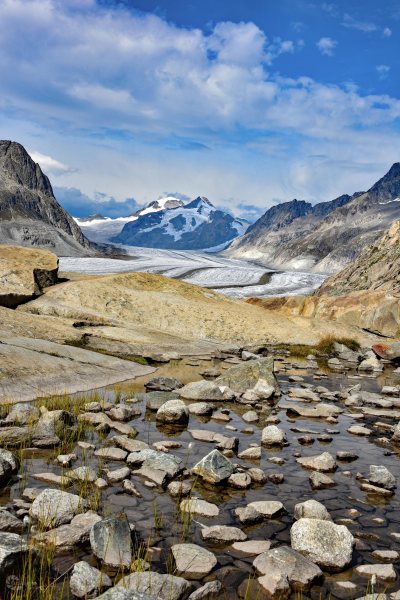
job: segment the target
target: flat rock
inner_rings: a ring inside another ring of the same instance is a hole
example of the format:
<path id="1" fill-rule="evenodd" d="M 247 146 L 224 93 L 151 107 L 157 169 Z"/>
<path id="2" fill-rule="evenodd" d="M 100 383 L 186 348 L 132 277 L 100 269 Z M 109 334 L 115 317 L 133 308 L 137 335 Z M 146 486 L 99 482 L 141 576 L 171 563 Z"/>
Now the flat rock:
<path id="1" fill-rule="evenodd" d="M 284 506 L 281 502 L 277 501 L 255 501 L 248 504 L 248 507 L 254 509 L 259 513 L 265 518 L 269 519 L 274 518 L 278 516 L 285 510 Z"/>
<path id="2" fill-rule="evenodd" d="M 238 456 L 239 459 L 250 460 L 260 460 L 261 456 L 261 447 L 259 446 L 257 447 L 251 447 L 239 453 Z"/>
<path id="3" fill-rule="evenodd" d="M 107 471 L 106 476 L 109 483 L 114 484 L 122 481 L 129 478 L 131 472 L 129 468 L 127 467 L 123 467 L 111 471 Z"/>
<path id="4" fill-rule="evenodd" d="M 362 565 L 355 567 L 355 573 L 360 577 L 365 577 L 370 578 L 375 575 L 377 579 L 384 582 L 391 582 L 395 581 L 397 576 L 392 564 L 369 564 L 367 565 Z"/>
<path id="5" fill-rule="evenodd" d="M 299 464 L 306 469 L 314 470 L 320 472 L 332 472 L 336 470 L 337 466 L 334 458 L 329 452 L 325 452 L 319 455 L 308 457 L 302 457 L 295 459 Z"/>
<path id="6" fill-rule="evenodd" d="M 330 477 L 322 473 L 317 472 L 313 472 L 309 478 L 310 484 L 312 489 L 321 489 L 328 488 L 336 486 L 336 482 Z"/>
<path id="7" fill-rule="evenodd" d="M 192 497 L 184 500 L 180 504 L 180 509 L 185 512 L 192 514 L 196 514 L 205 517 L 214 517 L 219 515 L 219 509 L 217 505 L 208 502 L 199 498 Z"/>
<path id="8" fill-rule="evenodd" d="M 348 529 L 343 525 L 337 525 L 330 521 L 317 519 L 301 518 L 293 524 L 290 531 L 291 543 L 292 548 L 302 554 L 325 570 L 334 572 L 343 570 L 351 561 L 354 543 L 354 538 Z"/>
<path id="9" fill-rule="evenodd" d="M 172 575 L 162 574 L 152 571 L 144 571 L 128 575 L 119 581 L 116 587 L 131 590 L 138 594 L 149 594 L 152 600 L 184 600 L 193 589 L 193 585 L 181 577 L 177 577 Z"/>
<path id="10" fill-rule="evenodd" d="M 272 543 L 268 540 L 248 540 L 246 541 L 240 541 L 232 543 L 232 549 L 238 552 L 248 555 L 258 555 L 263 553 L 270 549 Z"/>
<path id="11" fill-rule="evenodd" d="M 250 477 L 247 473 L 234 473 L 229 477 L 228 481 L 228 485 L 229 485 L 234 488 L 239 489 L 246 489 L 250 487 L 252 481 Z"/>
<path id="12" fill-rule="evenodd" d="M 125 450 L 120 449 L 122 448 L 112 447 L 105 447 L 95 451 L 95 456 L 103 460 L 108 461 L 124 461 L 127 457 L 129 453 Z"/>
<path id="13" fill-rule="evenodd" d="M 371 429 L 358 425 L 352 425 L 347 429 L 348 433 L 350 433 L 354 435 L 363 436 L 367 436 L 371 435 L 372 431 Z"/>
<path id="14" fill-rule="evenodd" d="M 247 535 L 239 528 L 221 525 L 215 525 L 217 526 L 205 527 L 201 529 L 201 536 L 204 541 L 208 542 L 213 545 L 226 545 L 231 544 L 235 542 L 242 542 L 247 539 Z"/>
<path id="15" fill-rule="evenodd" d="M 89 533 L 94 524 L 101 521 L 101 517 L 96 513 L 92 511 L 76 515 L 69 523 L 50 530 L 43 533 L 39 533 L 35 536 L 35 540 L 42 545 L 51 545 L 58 551 L 63 551 L 72 550 L 75 546 L 84 544 L 89 541 Z"/>
<path id="16" fill-rule="evenodd" d="M 183 575 L 186 579 L 193 580 L 203 579 L 206 576 L 213 570 L 217 563 L 217 560 L 214 554 L 202 547 L 195 544 L 187 543 L 173 545 L 171 549 L 175 562 L 178 575 Z"/>
<path id="17" fill-rule="evenodd" d="M 148 449 L 149 445 L 145 442 L 140 440 L 132 439 L 124 435 L 117 435 L 112 438 L 112 442 L 127 452 L 131 453 L 132 452 L 137 452 L 141 450 Z"/>
<path id="18" fill-rule="evenodd" d="M 141 466 L 141 467 L 163 471 L 171 478 L 176 477 L 183 468 L 182 460 L 178 457 L 168 452 L 168 454 L 151 449 L 146 449 L 139 451 L 130 453 L 127 458 L 127 462 L 129 466 Z"/>
<path id="19" fill-rule="evenodd" d="M 162 376 L 151 379 L 145 383 L 144 387 L 150 391 L 161 391 L 170 392 L 178 389 L 183 387 L 183 383 L 175 377 L 168 377 Z"/>

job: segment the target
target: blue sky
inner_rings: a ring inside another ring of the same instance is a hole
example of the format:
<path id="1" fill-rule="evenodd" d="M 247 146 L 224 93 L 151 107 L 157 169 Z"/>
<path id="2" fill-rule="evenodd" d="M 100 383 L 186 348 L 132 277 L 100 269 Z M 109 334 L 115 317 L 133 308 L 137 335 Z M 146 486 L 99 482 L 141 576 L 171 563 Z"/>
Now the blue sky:
<path id="1" fill-rule="evenodd" d="M 1 0 L 0 9 L 1 34 L 0 39 L 0 137 L 22 142 L 51 178 L 59 199 L 76 216 L 96 212 L 121 216 L 167 192 L 176 191 L 189 197 L 203 195 L 243 216 L 256 214 L 272 205 L 295 197 L 315 202 L 367 188 L 400 159 L 400 79 L 400 6 L 392 0 L 319 2 L 300 0 L 201 0 Z"/>

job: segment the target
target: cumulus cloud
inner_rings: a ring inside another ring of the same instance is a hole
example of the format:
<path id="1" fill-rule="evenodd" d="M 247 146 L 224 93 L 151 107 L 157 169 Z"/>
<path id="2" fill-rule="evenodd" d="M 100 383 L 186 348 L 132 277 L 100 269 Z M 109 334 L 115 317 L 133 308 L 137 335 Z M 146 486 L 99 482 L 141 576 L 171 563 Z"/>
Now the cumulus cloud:
<path id="1" fill-rule="evenodd" d="M 50 156 L 34 151 L 29 153 L 34 162 L 38 163 L 42 169 L 45 173 L 56 174 L 62 174 L 69 173 L 73 171 L 70 167 L 59 161 Z"/>
<path id="2" fill-rule="evenodd" d="M 318 40 L 317 44 L 316 44 L 321 53 L 322 54 L 328 56 L 333 56 L 334 52 L 335 49 L 338 43 L 337 41 L 329 37 L 323 37 Z"/>

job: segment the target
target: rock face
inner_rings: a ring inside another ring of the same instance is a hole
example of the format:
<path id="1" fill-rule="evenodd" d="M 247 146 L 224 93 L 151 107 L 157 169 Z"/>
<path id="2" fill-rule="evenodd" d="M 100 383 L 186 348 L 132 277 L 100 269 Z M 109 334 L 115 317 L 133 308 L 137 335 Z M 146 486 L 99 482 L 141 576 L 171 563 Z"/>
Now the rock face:
<path id="1" fill-rule="evenodd" d="M 93 254 L 94 246 L 88 241 L 72 218 L 58 203 L 54 196 L 52 188 L 49 180 L 20 144 L 2 139 L 0 143 L 0 237 L 3 243 L 31 246 L 44 248 L 63 256 L 83 256 Z"/>
<path id="2" fill-rule="evenodd" d="M 318 295 L 325 294 L 335 296 L 342 296 L 357 290 L 379 290 L 400 292 L 400 219 L 393 223 L 385 234 L 374 243 L 363 250 L 359 255 L 356 260 L 343 270 L 327 279 L 317 291 Z"/>
<path id="3" fill-rule="evenodd" d="M 138 213 L 138 218 L 130 221 L 125 224 L 120 234 L 112 238 L 113 242 L 136 246 L 176 249 L 190 249 L 194 250 L 210 248 L 229 242 L 247 229 L 249 222 L 236 218 L 221 210 L 216 209 L 207 198 L 199 197 L 184 205 L 167 207 L 162 210 L 142 211 L 142 214 Z"/>
<path id="4" fill-rule="evenodd" d="M 292 548 L 300 553 L 324 569 L 333 572 L 343 570 L 351 561 L 354 542 L 354 538 L 348 529 L 343 525 L 337 525 L 330 521 L 317 519 L 302 518 L 293 524 L 290 532 Z"/>
<path id="5" fill-rule="evenodd" d="M 357 257 L 360 252 L 383 234 L 393 221 L 399 218 L 400 204 L 397 200 L 400 196 L 400 163 L 395 163 L 386 175 L 366 192 L 359 192 L 350 197 L 346 194 L 332 201 L 318 204 L 313 207 L 308 203 L 296 200 L 273 207 L 266 212 L 256 223 L 250 227 L 244 236 L 233 242 L 228 251 L 229 256 L 252 259 L 275 268 L 313 270 L 317 272 L 334 272 L 340 270 Z"/>
<path id="6" fill-rule="evenodd" d="M 14 308 L 20 304 L 40 295 L 43 288 L 55 284 L 58 279 L 58 260 L 57 256 L 45 250 L 35 249 L 30 249 L 14 246 L 0 245 L 0 305 L 10 308 Z M 0 232 L 1 230 L 1 220 L 0 222 Z"/>

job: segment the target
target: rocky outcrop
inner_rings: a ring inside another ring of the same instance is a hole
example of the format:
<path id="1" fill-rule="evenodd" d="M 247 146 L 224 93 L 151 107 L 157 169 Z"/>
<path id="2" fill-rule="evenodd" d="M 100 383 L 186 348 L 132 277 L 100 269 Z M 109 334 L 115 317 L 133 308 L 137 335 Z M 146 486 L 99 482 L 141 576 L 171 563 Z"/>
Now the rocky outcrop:
<path id="1" fill-rule="evenodd" d="M 350 197 L 346 194 L 330 202 L 318 204 L 313 207 L 307 203 L 296 200 L 270 208 L 243 236 L 232 243 L 226 254 L 234 257 L 252 259 L 271 267 L 293 270 L 312 270 L 316 272 L 335 272 L 343 268 L 358 256 L 362 250 L 378 239 L 394 220 L 398 219 L 400 214 L 400 163 L 395 163 L 386 175 L 366 192 L 359 192 Z"/>
<path id="2" fill-rule="evenodd" d="M 12 141 L 2 140 L 0 144 L 0 237 L 3 243 L 15 244 L 45 248 L 63 256 L 80 256 L 93 254 L 95 247 L 85 237 L 78 226 L 69 214 L 61 207 L 54 196 L 50 181 L 43 173 L 39 165 L 33 161 L 22 145 Z"/>
<path id="3" fill-rule="evenodd" d="M 316 292 L 318 296 L 325 294 L 332 296 L 341 296 L 358 290 L 375 290 L 400 294 L 400 220 L 396 220 L 391 226 L 387 232 L 376 242 L 362 251 L 358 258 L 342 271 L 328 278 Z"/>
<path id="4" fill-rule="evenodd" d="M 20 304 L 41 295 L 43 288 L 53 285 L 58 281 L 58 258 L 53 254 L 45 250 L 31 249 L 16 246 L 0 245 L 0 305 L 9 308 L 14 308 Z"/>

